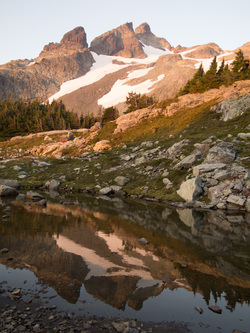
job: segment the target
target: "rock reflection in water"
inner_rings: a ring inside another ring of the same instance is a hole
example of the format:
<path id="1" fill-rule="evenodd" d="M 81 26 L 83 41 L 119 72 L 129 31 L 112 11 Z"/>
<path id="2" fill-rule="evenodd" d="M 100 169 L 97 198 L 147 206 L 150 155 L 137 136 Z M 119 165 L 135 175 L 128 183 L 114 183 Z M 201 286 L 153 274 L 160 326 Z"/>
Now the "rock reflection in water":
<path id="1" fill-rule="evenodd" d="M 228 302 L 234 309 L 236 302 L 250 302 L 250 272 L 249 225 L 247 215 L 226 215 L 221 212 L 205 212 L 190 210 L 170 209 L 158 204 L 137 203 L 129 201 L 106 201 L 96 198 L 79 198 L 78 201 L 84 203 L 77 205 L 65 205 L 49 202 L 46 208 L 15 202 L 11 210 L 10 217 L 0 225 L 0 248 L 8 247 L 14 260 L 10 262 L 3 261 L 4 257 L 0 256 L 1 263 L 14 267 L 29 267 L 37 277 L 46 281 L 62 297 L 71 303 L 76 303 L 79 297 L 81 286 L 84 285 L 86 291 L 102 301 L 118 309 L 124 310 L 127 305 L 135 310 L 140 310 L 147 299 L 160 295 L 165 288 L 174 289 L 181 287 L 202 294 L 208 304 L 212 293 L 215 299 L 225 293 Z M 137 241 L 144 236 L 150 243 L 144 246 Z M 187 264 L 188 268 L 183 268 L 182 262 Z M 241 222 L 228 222 L 235 220 Z M 166 279 L 166 283 L 161 282 Z"/>

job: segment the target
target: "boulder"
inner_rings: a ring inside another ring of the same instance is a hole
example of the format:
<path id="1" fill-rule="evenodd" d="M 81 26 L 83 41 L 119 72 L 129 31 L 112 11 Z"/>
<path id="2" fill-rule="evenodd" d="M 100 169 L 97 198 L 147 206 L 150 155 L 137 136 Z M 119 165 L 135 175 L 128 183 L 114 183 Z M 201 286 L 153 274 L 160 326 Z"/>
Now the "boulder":
<path id="1" fill-rule="evenodd" d="M 228 178 L 232 175 L 231 174 L 228 170 L 223 170 L 221 171 L 220 171 L 213 176 L 214 179 L 220 181 Z"/>
<path id="2" fill-rule="evenodd" d="M 73 133 L 72 132 L 68 132 L 68 135 L 66 137 L 68 141 L 74 140 L 75 137 Z"/>
<path id="3" fill-rule="evenodd" d="M 4 185 L 0 185 L 0 196 L 17 196 L 18 194 L 17 190 L 15 188 Z"/>
<path id="4" fill-rule="evenodd" d="M 60 182 L 54 179 L 50 180 L 52 181 L 48 181 L 45 183 L 45 187 L 49 189 L 49 191 L 57 191 L 59 189 L 60 183 Z"/>
<path id="5" fill-rule="evenodd" d="M 212 306 L 208 306 L 209 310 L 210 310 L 216 313 L 221 314 L 222 313 L 222 309 L 220 308 L 216 305 Z"/>
<path id="6" fill-rule="evenodd" d="M 90 129 L 89 131 L 91 132 L 95 132 L 100 130 L 102 127 L 101 123 L 100 122 L 96 122 Z"/>
<path id="7" fill-rule="evenodd" d="M 242 139 L 245 140 L 250 139 L 250 133 L 238 133 L 237 136 Z"/>
<path id="8" fill-rule="evenodd" d="M 180 188 L 177 192 L 178 196 L 179 195 L 185 200 L 189 202 L 191 202 L 198 199 L 200 195 L 201 195 L 203 191 L 202 186 L 202 180 L 200 177 L 196 177 L 191 179 L 190 179 L 181 184 Z"/>
<path id="9" fill-rule="evenodd" d="M 45 198 L 40 194 L 36 192 L 30 191 L 29 190 L 26 194 L 26 198 L 31 200 L 34 201 L 39 201 Z"/>
<path id="10" fill-rule="evenodd" d="M 189 168 L 198 160 L 202 157 L 202 153 L 201 152 L 197 152 L 187 156 L 180 161 L 180 162 L 174 167 L 179 169 L 184 168 Z"/>
<path id="11" fill-rule="evenodd" d="M 174 144 L 169 148 L 168 147 L 167 154 L 170 159 L 171 159 L 175 160 L 181 152 L 182 148 L 190 141 L 186 139 L 183 140 Z"/>
<path id="12" fill-rule="evenodd" d="M 129 181 L 129 178 L 122 176 L 118 176 L 114 179 L 117 184 L 121 186 L 125 186 Z"/>
<path id="13" fill-rule="evenodd" d="M 229 203 L 237 206 L 242 207 L 245 205 L 246 201 L 247 200 L 245 196 L 230 195 L 227 199 L 227 203 Z"/>
<path id="14" fill-rule="evenodd" d="M 102 140 L 98 142 L 97 142 L 94 147 L 94 149 L 93 147 L 94 151 L 98 151 L 107 150 L 111 148 L 110 141 L 108 140 Z"/>
<path id="15" fill-rule="evenodd" d="M 207 163 L 222 163 L 231 164 L 236 158 L 236 149 L 234 145 L 230 143 L 224 142 L 222 141 L 217 145 L 213 147 L 209 150 L 206 158 L 204 162 Z"/>
<path id="16" fill-rule="evenodd" d="M 111 185 L 113 186 L 106 187 L 99 190 L 99 194 L 101 195 L 105 195 L 107 196 L 116 194 L 120 192 L 122 192 L 122 188 L 121 186 Z"/>
<path id="17" fill-rule="evenodd" d="M 197 177 L 205 173 L 217 171 L 215 170 L 222 170 L 227 168 L 227 165 L 223 163 L 214 163 L 212 164 L 202 164 L 193 167 L 193 174 L 196 178 Z"/>
<path id="18" fill-rule="evenodd" d="M 145 157 L 143 156 L 138 158 L 137 158 L 134 163 L 135 163 L 136 166 L 140 165 L 146 162 L 147 161 Z"/>
<path id="19" fill-rule="evenodd" d="M 167 178 L 163 178 L 163 182 L 165 186 L 166 184 L 166 189 L 168 189 L 172 187 L 173 185 L 173 183 Z"/>
<path id="20" fill-rule="evenodd" d="M 16 171 L 19 171 L 23 169 L 19 166 L 17 165 L 15 165 L 14 167 L 13 165 L 13 169 Z"/>
<path id="21" fill-rule="evenodd" d="M 227 182 L 223 182 L 215 186 L 210 187 L 208 190 L 208 196 L 210 200 L 214 200 L 218 198 L 223 196 L 224 194 L 224 190 L 229 187 L 229 184 Z"/>
<path id="22" fill-rule="evenodd" d="M 3 185 L 17 189 L 18 187 L 19 189 L 19 182 L 17 180 L 7 179 L 0 179 L 0 185 Z"/>
<path id="23" fill-rule="evenodd" d="M 233 119 L 241 115 L 249 108 L 250 102 L 250 95 L 246 95 L 237 99 L 229 99 L 222 102 L 217 105 L 215 111 L 222 114 L 221 119 L 221 120 L 226 121 Z"/>

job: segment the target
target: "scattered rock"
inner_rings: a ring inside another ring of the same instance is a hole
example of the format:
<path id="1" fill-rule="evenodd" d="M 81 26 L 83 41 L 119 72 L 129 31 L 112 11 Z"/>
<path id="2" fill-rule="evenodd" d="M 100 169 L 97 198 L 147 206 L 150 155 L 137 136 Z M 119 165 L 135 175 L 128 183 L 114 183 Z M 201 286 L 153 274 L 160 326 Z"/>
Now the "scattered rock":
<path id="1" fill-rule="evenodd" d="M 201 315 L 203 313 L 203 309 L 197 306 L 194 308 L 197 312 L 198 311 Z"/>
<path id="2" fill-rule="evenodd" d="M 98 151 L 107 150 L 111 148 L 110 141 L 108 140 L 103 140 L 98 142 L 97 142 L 94 147 L 94 149 L 93 147 L 94 151 Z"/>
<path id="3" fill-rule="evenodd" d="M 21 167 L 16 165 L 17 166 L 13 166 L 13 168 L 15 171 L 19 171 L 23 169 Z"/>
<path id="4" fill-rule="evenodd" d="M 196 177 L 200 176 L 205 173 L 214 172 L 216 170 L 223 170 L 227 168 L 227 165 L 224 163 L 212 163 L 210 164 L 202 164 L 193 167 L 193 175 Z"/>
<path id="5" fill-rule="evenodd" d="M 18 189 L 19 187 L 19 182 L 17 180 L 7 179 L 0 179 L 0 185 L 4 185 L 12 188 Z"/>
<path id="6" fill-rule="evenodd" d="M 48 135 L 44 137 L 44 141 L 53 141 L 53 139 L 49 136 Z"/>
<path id="7" fill-rule="evenodd" d="M 49 181 L 48 180 L 45 184 L 45 187 L 49 189 L 49 191 L 57 191 L 59 189 L 60 183 L 60 182 L 54 179 L 53 179 Z"/>
<path id="8" fill-rule="evenodd" d="M 250 139 L 250 133 L 238 133 L 237 136 L 238 137 L 244 140 Z"/>
<path id="9" fill-rule="evenodd" d="M 149 243 L 145 238 L 142 238 L 138 240 L 141 244 L 145 245 Z"/>
<path id="10" fill-rule="evenodd" d="M 190 141 L 186 139 L 183 140 L 174 144 L 169 148 L 168 148 L 167 152 L 168 158 L 173 159 L 173 160 L 177 159 L 178 155 L 180 155 L 182 148 Z"/>
<path id="11" fill-rule="evenodd" d="M 9 252 L 9 249 L 8 248 L 4 248 L 0 250 L 0 253 L 4 254 Z"/>
<path id="12" fill-rule="evenodd" d="M 122 176 L 118 176 L 114 179 L 117 184 L 121 186 L 125 186 L 129 181 L 129 178 Z"/>
<path id="13" fill-rule="evenodd" d="M 30 191 L 29 190 L 26 194 L 26 198 L 31 200 L 34 201 L 39 201 L 45 198 L 40 194 L 36 192 Z"/>
<path id="14" fill-rule="evenodd" d="M 214 312 L 220 314 L 222 313 L 222 309 L 216 305 L 212 306 L 208 306 L 209 309 Z"/>
<path id="15" fill-rule="evenodd" d="M 224 163 L 229 164 L 233 162 L 236 158 L 236 149 L 234 145 L 230 143 L 224 142 L 222 141 L 217 145 L 213 147 L 209 150 L 206 158 L 204 162 L 207 163 Z"/>
<path id="16" fill-rule="evenodd" d="M 163 178 L 163 182 L 165 186 L 166 184 L 166 189 L 168 189 L 172 187 L 173 187 L 173 183 L 167 178 Z"/>
<path id="17" fill-rule="evenodd" d="M 112 324 L 114 328 L 115 328 L 117 332 L 125 332 L 123 331 L 127 328 L 126 327 L 124 324 L 120 323 L 113 322 Z"/>
<path id="18" fill-rule="evenodd" d="M 188 264 L 186 263 L 180 263 L 181 268 L 187 268 L 188 266 Z"/>
<path id="19" fill-rule="evenodd" d="M 99 131 L 102 127 L 101 123 L 100 122 L 96 122 L 89 130 L 91 132 L 95 132 Z"/>
<path id="20" fill-rule="evenodd" d="M 17 196 L 18 194 L 18 193 L 16 189 L 8 186 L 2 185 L 0 185 L 0 196 Z"/>
<path id="21" fill-rule="evenodd" d="M 223 191 L 227 188 L 229 187 L 229 183 L 225 182 L 221 182 L 220 184 L 209 188 L 208 191 L 208 195 L 209 199 L 213 200 L 222 196 L 223 196 Z"/>
<path id="22" fill-rule="evenodd" d="M 200 159 L 202 156 L 201 152 L 198 152 L 194 153 L 182 159 L 182 160 L 174 167 L 179 169 L 184 168 L 190 168 L 195 162 L 196 164 L 196 161 Z"/>
<path id="23" fill-rule="evenodd" d="M 188 180 L 182 183 L 179 190 L 178 189 L 177 194 L 181 196 L 185 201 L 191 202 L 198 199 L 200 195 L 201 195 L 203 191 L 202 186 L 202 180 L 200 177 L 196 177 Z"/>
<path id="24" fill-rule="evenodd" d="M 246 197 L 242 196 L 231 195 L 227 198 L 227 202 L 237 206 L 242 207 L 245 205 L 246 201 Z"/>

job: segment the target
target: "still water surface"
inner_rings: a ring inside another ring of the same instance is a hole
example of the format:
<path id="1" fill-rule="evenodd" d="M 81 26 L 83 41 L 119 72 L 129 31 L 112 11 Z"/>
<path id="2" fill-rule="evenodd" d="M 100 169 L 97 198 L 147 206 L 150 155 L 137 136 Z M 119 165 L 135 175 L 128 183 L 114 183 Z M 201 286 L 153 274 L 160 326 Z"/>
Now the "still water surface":
<path id="1" fill-rule="evenodd" d="M 34 296 L 47 305 L 57 305 L 58 310 L 87 315 L 128 318 L 135 318 L 146 321 L 170 321 L 187 322 L 192 332 L 232 332 L 234 328 L 250 333 L 250 222 L 247 215 L 234 214 L 226 215 L 220 212 L 200 212 L 188 209 L 183 210 L 170 208 L 159 204 L 132 201 L 112 200 L 82 196 L 67 197 L 50 200 L 46 208 L 20 201 L 9 203 L 10 210 L 6 209 L 7 204 L 3 202 L 0 211 L 0 249 L 9 248 L 9 254 L 0 254 L 0 284 L 5 281 L 4 288 L 22 288 L 23 298 L 27 300 Z M 208 309 L 208 305 L 218 305 L 222 310 L 222 314 L 216 314 Z M 193 308 L 198 306 L 204 310 L 201 315 Z M 144 237 L 149 244 L 142 244 L 138 241 Z M 6 260 L 10 256 L 14 260 Z M 226 306 L 232 307 L 230 311 Z"/>

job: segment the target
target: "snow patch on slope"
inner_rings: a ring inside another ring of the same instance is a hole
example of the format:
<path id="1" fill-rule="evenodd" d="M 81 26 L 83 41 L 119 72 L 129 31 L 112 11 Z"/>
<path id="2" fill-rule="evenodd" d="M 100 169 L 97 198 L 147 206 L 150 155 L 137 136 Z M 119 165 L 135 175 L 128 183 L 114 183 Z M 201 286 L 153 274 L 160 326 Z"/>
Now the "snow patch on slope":
<path id="1" fill-rule="evenodd" d="M 94 52 L 91 52 L 93 57 L 95 61 L 90 70 L 87 74 L 76 79 L 64 82 L 61 86 L 59 91 L 48 99 L 50 103 L 55 100 L 80 88 L 91 84 L 98 81 L 104 77 L 105 75 L 113 73 L 119 70 L 127 67 L 132 64 L 149 64 L 156 61 L 162 55 L 170 54 L 171 52 L 166 49 L 165 51 L 151 47 L 152 46 L 143 45 L 144 51 L 148 57 L 143 59 L 131 58 L 125 58 L 116 56 L 112 56 L 98 55 Z M 121 62 L 122 64 L 113 63 L 115 61 Z"/>
<path id="2" fill-rule="evenodd" d="M 135 72 L 130 73 L 126 79 L 122 80 L 117 80 L 110 91 L 110 92 L 105 95 L 100 99 L 97 101 L 98 105 L 102 105 L 105 108 L 115 105 L 122 102 L 125 102 L 128 95 L 128 93 L 133 92 L 139 94 L 144 94 L 148 93 L 152 90 L 152 86 L 156 83 L 163 79 L 165 75 L 163 74 L 158 76 L 157 80 L 153 81 L 149 79 L 137 85 L 128 85 L 125 83 L 132 78 L 135 78 L 137 73 L 134 73 L 138 71 L 133 71 Z"/>
<path id="3" fill-rule="evenodd" d="M 106 75 L 117 71 L 128 66 L 127 64 L 121 65 L 115 64 L 113 63 L 114 57 L 106 56 L 102 55 L 98 55 L 92 51 L 92 55 L 94 58 L 95 62 L 88 73 L 76 79 L 64 82 L 61 86 L 60 91 L 55 94 L 48 99 L 50 103 L 55 100 L 80 88 L 91 84 L 102 79 Z"/>

